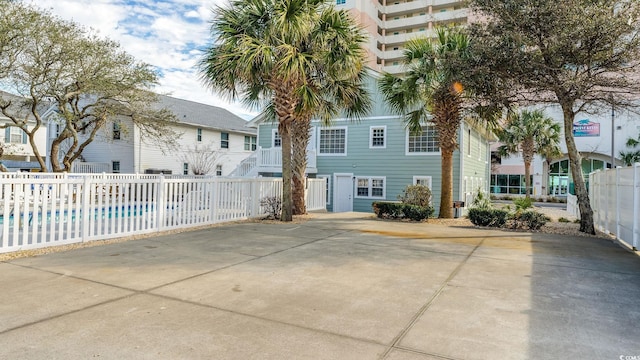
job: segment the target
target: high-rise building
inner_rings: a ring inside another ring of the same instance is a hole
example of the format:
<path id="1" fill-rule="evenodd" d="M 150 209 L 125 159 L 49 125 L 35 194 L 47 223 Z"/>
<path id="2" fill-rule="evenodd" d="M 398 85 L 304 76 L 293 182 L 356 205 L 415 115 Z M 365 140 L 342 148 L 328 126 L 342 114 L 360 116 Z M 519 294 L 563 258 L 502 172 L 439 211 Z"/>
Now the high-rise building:
<path id="1" fill-rule="evenodd" d="M 368 46 L 369 60 L 368 64 L 372 69 L 396 74 L 404 71 L 401 62 L 405 43 L 410 39 L 421 36 L 434 36 L 433 27 L 438 26 L 467 24 L 469 9 L 465 7 L 465 2 L 461 0 L 336 0 L 337 6 L 348 9 L 359 23 L 366 29 L 370 36 Z"/>

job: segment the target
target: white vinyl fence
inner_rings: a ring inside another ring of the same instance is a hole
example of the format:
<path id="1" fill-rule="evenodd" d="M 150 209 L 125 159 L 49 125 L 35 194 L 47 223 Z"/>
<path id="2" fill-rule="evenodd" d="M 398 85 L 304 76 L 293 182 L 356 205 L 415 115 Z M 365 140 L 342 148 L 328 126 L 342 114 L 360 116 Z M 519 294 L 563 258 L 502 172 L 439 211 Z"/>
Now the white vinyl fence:
<path id="1" fill-rule="evenodd" d="M 184 228 L 264 216 L 266 211 L 260 206 L 260 199 L 269 196 L 281 197 L 282 183 L 281 178 L 233 178 L 128 174 L 33 174 L 2 173 L 0 177 L 0 253 L 162 231 L 171 229 Z M 307 191 L 307 210 L 325 209 L 325 183 L 323 179 L 314 180 L 309 179 Z"/>
<path id="2" fill-rule="evenodd" d="M 591 173 L 589 177 L 589 186 L 591 206 L 594 211 L 594 221 L 597 228 L 602 231 L 615 235 L 617 239 L 627 244 L 636 250 L 640 247 L 640 162 L 630 167 L 612 169 Z"/>
<path id="3" fill-rule="evenodd" d="M 580 212 L 578 204 L 578 200 L 577 196 L 567 193 L 566 198 L 567 202 L 566 203 L 566 211 L 571 215 L 579 219 L 580 219 Z"/>

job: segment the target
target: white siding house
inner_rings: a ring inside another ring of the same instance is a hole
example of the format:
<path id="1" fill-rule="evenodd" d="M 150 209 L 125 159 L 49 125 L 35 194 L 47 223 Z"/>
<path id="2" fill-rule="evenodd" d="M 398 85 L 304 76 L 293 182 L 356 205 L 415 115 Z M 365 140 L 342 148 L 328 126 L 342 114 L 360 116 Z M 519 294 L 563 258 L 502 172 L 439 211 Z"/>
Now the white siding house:
<path id="1" fill-rule="evenodd" d="M 27 171 L 40 169 L 40 166 L 35 157 L 34 152 L 28 140 L 27 134 L 13 123 L 9 118 L 0 113 L 0 145 L 4 151 L 0 161 L 5 168 L 10 171 Z M 27 127 L 31 132 L 36 124 L 34 117 L 30 113 L 30 109 L 16 111 L 21 105 L 24 100 L 23 98 L 0 91 L 0 95 L 4 101 L 11 101 L 12 105 L 10 109 L 11 113 L 19 113 L 21 119 L 25 119 L 27 123 Z M 41 156 L 46 157 L 46 142 L 47 144 L 46 130 L 42 128 L 35 133 L 35 141 L 37 149 Z"/>
<path id="2" fill-rule="evenodd" d="M 171 146 L 162 141 L 148 139 L 141 136 L 142 131 L 129 120 L 121 120 L 118 125 L 110 124 L 101 130 L 91 144 L 83 151 L 82 160 L 74 163 L 75 172 L 86 172 L 89 168 L 96 172 L 127 173 L 154 173 L 193 174 L 194 153 L 206 153 L 206 158 L 211 158 L 215 160 L 208 168 L 207 174 L 226 176 L 245 158 L 255 150 L 256 142 L 256 130 L 245 126 L 247 121 L 221 108 L 166 96 L 159 96 L 158 107 L 170 109 L 179 121 L 171 128 L 179 136 Z M 50 139 L 55 138 L 55 122 L 50 122 Z"/>

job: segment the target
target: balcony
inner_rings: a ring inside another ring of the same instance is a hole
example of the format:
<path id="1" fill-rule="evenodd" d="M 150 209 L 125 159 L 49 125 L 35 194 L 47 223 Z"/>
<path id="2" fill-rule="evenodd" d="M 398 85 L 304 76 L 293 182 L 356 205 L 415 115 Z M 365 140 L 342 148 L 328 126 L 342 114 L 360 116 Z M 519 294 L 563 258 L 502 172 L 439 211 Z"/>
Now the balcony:
<path id="1" fill-rule="evenodd" d="M 408 40 L 420 37 L 433 37 L 434 35 L 433 30 L 428 30 L 409 33 L 405 33 L 396 35 L 392 35 L 380 36 L 380 42 L 387 45 L 398 44 L 405 44 Z"/>
<path id="2" fill-rule="evenodd" d="M 264 148 L 258 147 L 258 149 L 248 157 L 241 162 L 236 169 L 231 172 L 230 176 L 245 177 L 255 177 L 262 173 L 282 173 L 282 152 L 281 148 Z M 316 149 L 307 149 L 307 165 L 306 174 L 317 174 Z"/>
<path id="3" fill-rule="evenodd" d="M 415 16 L 407 18 L 393 19 L 385 21 L 385 26 L 388 32 L 389 32 L 395 29 L 410 29 L 421 26 L 427 29 L 430 18 L 430 15 L 423 15 L 419 16 Z"/>
<path id="4" fill-rule="evenodd" d="M 426 11 L 429 5 L 427 0 L 418 0 L 399 4 L 394 4 L 381 7 L 380 11 L 388 16 L 399 15 L 410 13 L 419 12 L 422 8 L 422 10 Z"/>
<path id="5" fill-rule="evenodd" d="M 461 9 L 452 11 L 436 12 L 433 13 L 433 21 L 438 23 L 449 22 L 455 20 L 467 18 L 469 14 L 469 9 L 463 8 L 465 9 Z"/>

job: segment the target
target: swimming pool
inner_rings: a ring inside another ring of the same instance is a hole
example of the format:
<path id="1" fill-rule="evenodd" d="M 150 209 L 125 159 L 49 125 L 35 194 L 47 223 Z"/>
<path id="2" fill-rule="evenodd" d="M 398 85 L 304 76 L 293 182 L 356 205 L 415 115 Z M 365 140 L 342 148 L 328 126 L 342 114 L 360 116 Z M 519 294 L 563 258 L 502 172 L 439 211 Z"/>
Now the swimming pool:
<path id="1" fill-rule="evenodd" d="M 155 206 L 152 204 L 145 204 L 143 205 L 135 205 L 95 208 L 89 210 L 92 214 L 90 215 L 94 220 L 99 219 L 124 218 L 139 216 L 154 210 Z M 47 211 L 45 216 L 42 211 L 36 211 L 38 224 L 49 224 L 52 222 L 57 223 L 61 222 L 74 221 L 82 218 L 83 210 L 76 211 L 75 209 L 69 210 L 56 210 L 55 212 Z M 16 214 L 12 214 L 5 219 L 4 215 L 0 213 L 0 226 L 4 225 L 5 221 L 8 221 L 9 226 L 13 226 L 16 220 L 19 222 L 24 218 L 24 213 Z M 30 211 L 26 214 L 30 225 L 33 221 L 34 211 Z"/>

